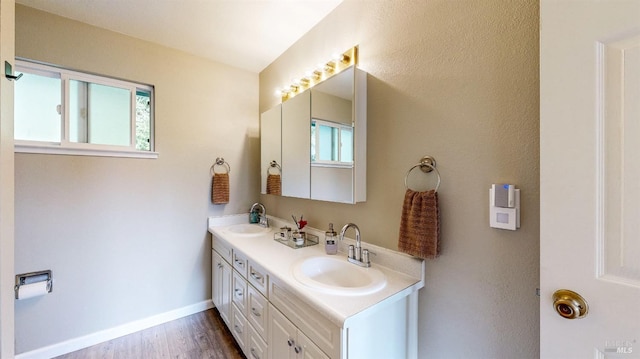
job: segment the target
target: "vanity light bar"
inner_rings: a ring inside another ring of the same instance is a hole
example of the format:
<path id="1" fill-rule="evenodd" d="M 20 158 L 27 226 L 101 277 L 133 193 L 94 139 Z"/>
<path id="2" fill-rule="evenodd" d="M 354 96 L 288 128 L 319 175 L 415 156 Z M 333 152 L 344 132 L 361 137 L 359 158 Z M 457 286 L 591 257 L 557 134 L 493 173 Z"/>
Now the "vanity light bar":
<path id="1" fill-rule="evenodd" d="M 318 84 L 339 73 L 351 66 L 357 64 L 357 46 L 354 46 L 345 52 L 336 56 L 324 64 L 319 65 L 313 72 L 307 74 L 299 80 L 295 80 L 289 87 L 277 91 L 284 102 L 292 98 L 308 89 L 313 87 Z"/>

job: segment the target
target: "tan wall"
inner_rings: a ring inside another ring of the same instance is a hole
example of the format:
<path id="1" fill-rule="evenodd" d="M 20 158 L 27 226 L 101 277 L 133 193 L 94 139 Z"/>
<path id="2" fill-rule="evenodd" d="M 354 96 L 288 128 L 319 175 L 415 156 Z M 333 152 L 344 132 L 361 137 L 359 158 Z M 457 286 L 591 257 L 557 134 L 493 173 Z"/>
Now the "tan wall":
<path id="1" fill-rule="evenodd" d="M 160 154 L 158 160 L 23 154 L 16 154 L 16 241 L 15 272 L 52 269 L 55 281 L 54 292 L 43 298 L 16 303 L 16 347 L 20 353 L 208 300 L 211 296 L 210 242 L 206 224 L 207 216 L 246 212 L 259 195 L 258 75 L 21 6 L 16 7 L 16 55 L 63 66 L 156 85 L 156 149 Z M 231 203 L 216 207 L 210 203 L 210 167 L 218 155 L 231 164 Z"/>
<path id="2" fill-rule="evenodd" d="M 354 45 L 360 45 L 360 68 L 368 72 L 368 151 L 367 202 L 355 206 L 261 195 L 268 212 L 283 218 L 303 214 L 312 227 L 325 228 L 330 221 L 339 226 L 352 221 L 360 227 L 363 240 L 396 250 L 403 194 L 405 172 L 424 155 L 434 155 L 443 178 L 440 192 L 442 256 L 427 262 L 426 288 L 420 292 L 420 358 L 538 358 L 539 335 L 538 300 L 535 294 L 539 276 L 539 166 L 538 2 L 525 0 L 353 1 L 347 0 L 260 74 L 260 112 L 265 111 L 279 102 L 273 91 L 301 76 L 309 68 Z M 522 227 L 516 232 L 492 229 L 488 225 L 488 191 L 490 183 L 511 182 L 522 190 Z"/>

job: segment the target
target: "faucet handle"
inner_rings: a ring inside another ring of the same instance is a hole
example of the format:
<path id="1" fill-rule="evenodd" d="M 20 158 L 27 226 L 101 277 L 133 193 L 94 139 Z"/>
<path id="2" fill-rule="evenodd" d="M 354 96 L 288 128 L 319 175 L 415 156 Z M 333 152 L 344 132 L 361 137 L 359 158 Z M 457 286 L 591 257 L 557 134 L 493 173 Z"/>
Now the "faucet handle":
<path id="1" fill-rule="evenodd" d="M 259 215 L 259 224 L 264 227 L 267 228 L 269 227 L 269 220 L 267 216 L 266 217 L 266 213 L 265 215 Z"/>
<path id="2" fill-rule="evenodd" d="M 370 262 L 369 257 L 369 250 L 367 249 L 363 249 L 362 252 L 362 262 L 364 263 L 368 263 Z"/>
<path id="3" fill-rule="evenodd" d="M 349 245 L 348 250 L 348 258 L 353 259 L 355 259 L 355 249 L 354 245 Z"/>

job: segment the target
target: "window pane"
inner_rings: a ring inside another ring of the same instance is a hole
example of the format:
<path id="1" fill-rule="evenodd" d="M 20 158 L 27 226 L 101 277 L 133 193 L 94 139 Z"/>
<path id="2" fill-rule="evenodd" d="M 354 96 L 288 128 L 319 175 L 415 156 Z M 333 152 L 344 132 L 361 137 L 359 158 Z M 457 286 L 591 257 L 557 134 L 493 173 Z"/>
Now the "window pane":
<path id="1" fill-rule="evenodd" d="M 54 142 L 61 142 L 61 116 L 59 112 L 59 108 L 61 101 L 61 79 L 49 77 L 28 73 L 24 73 L 23 77 L 15 84 L 14 114 L 15 118 L 14 131 L 14 138 L 18 140 L 24 140 Z"/>
<path id="2" fill-rule="evenodd" d="M 130 146 L 130 124 L 131 94 L 129 90 L 110 86 L 74 80 L 70 80 L 70 142 L 126 146 Z"/>
<path id="3" fill-rule="evenodd" d="M 130 134 L 131 130 L 131 94 L 129 90 L 108 86 L 90 83 L 89 86 L 89 104 L 88 108 L 89 116 L 88 131 L 90 143 L 129 146 L 131 142 L 131 138 Z"/>
<path id="4" fill-rule="evenodd" d="M 150 138 L 151 130 L 150 132 L 151 112 L 151 95 L 149 91 L 145 91 L 137 90 L 136 95 L 136 149 L 139 150 L 150 151 Z"/>
<path id="5" fill-rule="evenodd" d="M 340 159 L 341 162 L 353 162 L 353 128 L 341 128 L 341 136 Z"/>
<path id="6" fill-rule="evenodd" d="M 319 131 L 319 160 L 324 161 L 338 161 L 338 129 L 330 126 L 320 125 L 318 129 Z"/>

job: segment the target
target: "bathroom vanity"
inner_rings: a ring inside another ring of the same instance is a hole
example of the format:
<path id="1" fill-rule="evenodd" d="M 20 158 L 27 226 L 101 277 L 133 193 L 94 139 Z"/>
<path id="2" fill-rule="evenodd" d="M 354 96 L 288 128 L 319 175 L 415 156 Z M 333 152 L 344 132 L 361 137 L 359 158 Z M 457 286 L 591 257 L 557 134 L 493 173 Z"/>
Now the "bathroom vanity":
<path id="1" fill-rule="evenodd" d="M 387 249 L 363 243 L 363 247 L 373 252 L 371 268 L 364 268 L 348 262 L 345 250 L 354 241 L 347 238 L 339 244 L 338 255 L 326 255 L 322 244 L 323 232 L 305 228 L 310 233 L 318 235 L 321 239 L 321 244 L 294 249 L 274 239 L 275 229 L 292 224 L 270 217 L 271 229 L 248 223 L 248 214 L 209 218 L 209 230 L 212 234 L 212 299 L 221 316 L 247 357 L 255 359 L 312 358 L 417 358 L 418 290 L 424 286 L 424 261 Z"/>

